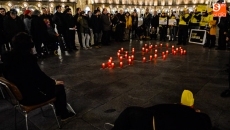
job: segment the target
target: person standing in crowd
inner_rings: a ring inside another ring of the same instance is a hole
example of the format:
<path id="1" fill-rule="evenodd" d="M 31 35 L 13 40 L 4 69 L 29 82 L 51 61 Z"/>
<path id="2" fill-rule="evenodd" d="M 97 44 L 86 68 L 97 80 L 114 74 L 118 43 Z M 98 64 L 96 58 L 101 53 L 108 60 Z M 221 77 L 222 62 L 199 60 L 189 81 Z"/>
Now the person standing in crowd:
<path id="1" fill-rule="evenodd" d="M 174 41 L 176 38 L 176 29 L 177 23 L 176 18 L 174 14 L 173 13 L 169 19 L 168 25 L 169 27 L 169 41 Z"/>
<path id="2" fill-rule="evenodd" d="M 13 48 L 13 44 L 11 42 L 12 38 L 18 33 L 21 32 L 25 32 L 25 27 L 23 22 L 20 18 L 20 17 L 17 16 L 17 11 L 14 9 L 12 9 L 8 12 L 10 13 L 9 17 L 6 17 L 3 23 L 4 31 L 6 38 L 6 46 L 8 51 L 10 51 L 11 50 L 9 46 L 9 42 L 11 47 L 12 48 Z"/>
<path id="3" fill-rule="evenodd" d="M 192 14 L 191 19 L 189 23 L 189 28 L 191 33 L 191 29 L 199 29 L 199 24 L 201 20 L 201 16 L 200 12 L 199 12 L 195 9 L 194 13 L 193 11 Z"/>
<path id="4" fill-rule="evenodd" d="M 92 27 L 94 35 L 94 44 L 95 48 L 99 48 L 100 47 L 99 42 L 99 36 L 101 32 L 101 27 L 102 29 L 101 24 L 101 18 L 99 16 L 100 11 L 99 10 L 95 10 L 94 13 L 94 15 L 92 15 Z"/>
<path id="5" fill-rule="evenodd" d="M 1 56 L 3 52 L 4 49 L 5 51 L 5 47 L 6 41 L 4 31 L 3 23 L 5 18 L 5 13 L 6 13 L 4 8 L 0 8 L 0 40 L 1 38 L 0 43 L 0 59 L 1 61 Z"/>
<path id="6" fill-rule="evenodd" d="M 50 22 L 50 24 L 54 29 L 55 27 L 55 26 L 52 19 L 53 17 L 52 13 L 51 15 L 49 10 L 50 9 L 48 9 L 44 7 L 42 7 L 42 13 L 41 17 L 43 20 L 48 18 Z"/>
<path id="7" fill-rule="evenodd" d="M 202 14 L 200 24 L 200 29 L 202 30 L 206 30 L 206 26 L 207 27 L 209 23 L 209 19 L 207 11 L 206 11 L 202 12 Z"/>
<path id="8" fill-rule="evenodd" d="M 74 19 L 77 30 L 78 38 L 80 45 L 81 49 L 82 47 L 83 49 L 82 40 L 80 29 L 81 27 L 79 22 L 78 21 L 78 17 L 80 17 L 81 9 L 82 8 L 77 8 L 76 11 L 76 15 L 75 13 Z"/>
<path id="9" fill-rule="evenodd" d="M 39 10 L 35 10 L 32 14 L 31 27 L 31 31 L 30 31 L 32 36 L 33 42 L 34 42 L 37 54 L 37 57 L 40 58 L 44 55 L 42 51 L 42 47 L 41 49 L 42 43 L 44 44 L 47 39 L 48 34 L 47 32 L 47 28 L 45 23 L 41 17 L 40 16 L 41 14 Z M 44 46 L 46 46 L 45 44 Z"/>
<path id="10" fill-rule="evenodd" d="M 178 44 L 176 45 L 181 45 L 181 44 L 185 45 L 187 44 L 188 32 L 188 23 L 191 17 L 191 15 L 189 15 L 188 9 L 184 9 L 184 11 L 180 17 L 179 24 L 178 40 Z"/>
<path id="11" fill-rule="evenodd" d="M 124 39 L 127 40 L 131 39 L 130 38 L 130 34 L 132 26 L 132 17 L 131 17 L 129 12 L 127 12 L 125 13 L 126 25 L 125 30 L 126 28 L 125 32 L 125 36 Z"/>
<path id="12" fill-rule="evenodd" d="M 161 16 L 159 18 L 159 27 L 160 37 L 160 41 L 166 41 L 167 35 L 168 20 L 168 18 L 165 14 L 165 12 L 162 12 Z"/>
<path id="13" fill-rule="evenodd" d="M 25 10 L 24 15 L 25 13 L 25 15 L 24 19 L 25 29 L 28 34 L 32 34 L 30 33 L 31 27 L 31 18 L 32 12 L 29 10 Z"/>
<path id="14" fill-rule="evenodd" d="M 102 26 L 103 35 L 102 36 L 102 44 L 106 46 L 106 45 L 110 45 L 109 41 L 110 37 L 109 33 L 111 29 L 111 26 L 112 24 L 108 15 L 107 14 L 107 10 L 105 7 L 102 12 L 101 18 Z"/>
<path id="15" fill-rule="evenodd" d="M 131 17 L 132 17 L 132 38 L 136 38 L 136 33 L 138 25 L 138 16 L 137 12 L 134 11 Z"/>
<path id="16" fill-rule="evenodd" d="M 149 39 L 150 38 L 149 31 L 150 33 L 150 28 L 152 16 L 149 11 L 149 8 L 146 8 L 146 11 L 143 18 L 143 24 L 145 31 L 145 38 Z"/>
<path id="17" fill-rule="evenodd" d="M 123 42 L 123 39 L 125 30 L 126 22 L 125 17 L 123 13 L 123 10 L 119 10 L 121 11 L 117 14 L 118 21 L 117 22 L 116 30 L 117 38 L 116 40 L 120 42 Z"/>
<path id="18" fill-rule="evenodd" d="M 217 39 L 215 39 L 216 31 L 216 20 L 214 20 L 214 18 L 212 14 L 212 8 L 208 8 L 207 11 L 208 15 L 207 17 L 208 25 L 206 25 L 206 41 L 204 45 L 202 46 L 204 47 L 208 47 L 213 48 L 211 47 L 215 46 L 215 41 L 213 41 Z"/>
<path id="19" fill-rule="evenodd" d="M 68 51 L 77 50 L 78 50 L 75 45 L 75 33 L 76 27 L 73 16 L 72 17 L 72 12 L 70 8 L 67 8 L 64 12 L 65 21 L 66 27 L 65 25 L 66 40 L 66 47 Z"/>
<path id="20" fill-rule="evenodd" d="M 78 21 L 80 25 L 80 30 L 82 41 L 82 45 L 84 50 L 91 49 L 93 48 L 91 47 L 90 47 L 89 43 L 90 37 L 89 32 L 90 34 L 90 31 L 86 15 L 84 11 L 83 10 L 80 14 L 79 18 L 78 16 Z"/>
<path id="21" fill-rule="evenodd" d="M 159 16 L 157 15 L 157 11 L 154 11 L 154 13 L 152 17 L 151 22 L 152 30 L 151 28 L 152 32 L 151 30 L 152 35 L 151 33 L 151 40 L 153 38 L 155 41 L 157 38 L 157 29 L 159 25 Z"/>
<path id="22" fill-rule="evenodd" d="M 226 50 L 226 38 L 228 30 L 228 29 L 230 22 L 230 16 L 227 12 L 226 17 L 219 17 L 218 25 L 219 29 L 219 33 L 218 44 L 218 48 L 217 46 L 216 50 Z M 227 6 L 226 10 L 228 11 L 229 9 Z"/>
<path id="23" fill-rule="evenodd" d="M 57 6 L 56 7 L 56 12 L 53 17 L 53 21 L 55 25 L 56 23 L 57 30 L 59 35 L 64 37 L 64 42 L 66 39 L 65 28 L 64 21 L 64 17 L 62 12 L 61 11 L 61 6 L 59 5 Z M 60 47 L 60 48 L 63 53 L 66 49 L 64 43 L 62 42 L 58 44 L 60 44 Z M 63 43 L 62 45 L 61 43 L 62 43 Z"/>

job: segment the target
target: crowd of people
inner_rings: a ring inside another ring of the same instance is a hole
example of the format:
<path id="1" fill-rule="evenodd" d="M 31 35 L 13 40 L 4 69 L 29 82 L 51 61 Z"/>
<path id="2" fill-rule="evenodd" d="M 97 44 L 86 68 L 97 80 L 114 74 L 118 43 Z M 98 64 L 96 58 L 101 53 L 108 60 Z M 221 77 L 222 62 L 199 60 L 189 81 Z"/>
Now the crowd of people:
<path id="1" fill-rule="evenodd" d="M 163 11 L 159 14 L 155 10 L 152 15 L 147 8 L 144 14 L 139 17 L 137 11 L 135 10 L 131 13 L 127 12 L 123 12 L 123 10 L 117 11 L 113 14 L 108 13 L 107 9 L 105 8 L 101 11 L 99 7 L 92 13 L 91 11 L 86 12 L 81 10 L 81 8 L 77 8 L 74 16 L 70 7 L 66 5 L 64 11 L 60 5 L 57 5 L 55 14 L 51 14 L 49 9 L 45 8 L 41 10 L 25 10 L 22 15 L 18 16 L 18 12 L 14 9 L 10 9 L 7 13 L 4 8 L 0 8 L 0 35 L 1 41 L 0 56 L 3 50 L 9 51 L 13 48 L 12 41 L 13 36 L 20 32 L 25 32 L 32 36 L 33 41 L 35 45 L 34 52 L 39 57 L 43 55 L 44 51 L 54 53 L 57 51 L 59 45 L 61 52 L 78 50 L 75 44 L 75 34 L 77 34 L 81 48 L 85 50 L 93 48 L 91 47 L 99 48 L 103 45 L 110 45 L 111 39 L 120 42 L 135 38 L 140 39 L 157 39 L 159 34 L 159 40 L 162 41 L 178 41 L 178 45 L 186 45 L 188 41 L 188 37 L 191 29 L 207 30 L 206 41 L 203 47 L 215 48 L 217 25 L 219 28 L 218 50 L 226 50 L 226 40 L 228 40 L 228 31 L 230 19 L 229 15 L 227 13 L 227 17 L 213 17 L 212 12 L 212 8 L 202 12 L 196 11 L 191 12 L 187 9 L 180 13 L 176 12 L 172 12 L 171 15 Z M 143 23 L 139 26 L 139 19 L 143 17 Z"/>

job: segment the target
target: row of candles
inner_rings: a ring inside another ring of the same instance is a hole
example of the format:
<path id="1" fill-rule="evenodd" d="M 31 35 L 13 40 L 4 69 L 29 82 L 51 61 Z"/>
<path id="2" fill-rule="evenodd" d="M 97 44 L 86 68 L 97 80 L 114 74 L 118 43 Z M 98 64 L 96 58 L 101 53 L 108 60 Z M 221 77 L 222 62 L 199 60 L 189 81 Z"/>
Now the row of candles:
<path id="1" fill-rule="evenodd" d="M 120 48 L 122 49 L 118 50 L 117 55 L 118 57 L 120 62 L 119 63 L 120 68 L 124 67 L 123 66 L 123 56 L 120 54 L 124 53 L 124 59 L 127 59 L 128 61 L 128 65 L 129 65 L 133 64 L 134 58 L 135 49 L 133 47 L 131 53 L 133 55 L 129 56 L 128 55 L 128 51 L 124 51 L 124 48 Z M 180 49 L 180 55 L 184 55 L 186 54 L 186 50 L 183 50 L 182 47 L 176 48 L 175 48 L 173 44 L 172 47 L 172 54 L 175 55 L 179 52 Z M 142 49 L 142 54 L 146 52 L 147 54 L 148 52 L 149 51 L 153 49 L 153 45 L 148 46 L 146 43 L 145 45 Z M 114 68 L 115 64 L 112 60 L 114 59 L 111 56 L 108 61 L 107 66 L 109 68 Z M 167 50 L 164 52 L 162 52 L 162 59 L 164 60 L 166 59 L 166 55 L 168 55 L 169 51 Z M 158 50 L 156 49 L 155 50 L 154 59 L 157 59 L 157 54 Z M 106 63 L 102 63 L 102 68 L 105 69 L 106 67 Z M 142 57 L 142 62 L 146 62 L 146 57 L 144 57 L 146 56 Z M 154 60 L 153 59 L 153 55 L 150 55 L 149 58 L 150 61 Z M 161 47 L 164 45 L 160 44 L 160 48 Z M 156 45 L 155 45 L 155 48 L 159 47 Z M 165 46 L 168 48 L 168 45 Z"/>

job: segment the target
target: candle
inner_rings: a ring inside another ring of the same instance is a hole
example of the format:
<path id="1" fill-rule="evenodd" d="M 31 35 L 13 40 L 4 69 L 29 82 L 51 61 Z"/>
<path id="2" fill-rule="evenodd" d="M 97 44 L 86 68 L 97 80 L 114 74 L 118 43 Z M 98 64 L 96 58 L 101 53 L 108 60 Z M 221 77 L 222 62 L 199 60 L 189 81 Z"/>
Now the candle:
<path id="1" fill-rule="evenodd" d="M 132 50 L 135 50 L 133 47 Z"/>
<path id="2" fill-rule="evenodd" d="M 132 50 L 132 54 L 134 54 L 134 50 Z"/>
<path id="3" fill-rule="evenodd" d="M 111 63 L 111 68 L 114 68 L 114 63 Z"/>
<path id="4" fill-rule="evenodd" d="M 128 54 L 128 51 L 124 52 L 127 54 Z"/>
<path id="5" fill-rule="evenodd" d="M 128 56 L 128 59 L 131 59 L 131 56 Z"/>
<path id="6" fill-rule="evenodd" d="M 143 53 L 145 50 L 144 46 L 142 49 Z"/>
<path id="7" fill-rule="evenodd" d="M 184 50 L 184 55 L 186 55 L 186 50 Z"/>
<path id="8" fill-rule="evenodd" d="M 145 44 L 145 47 L 147 47 L 147 44 Z"/>
<path id="9" fill-rule="evenodd" d="M 168 49 L 168 44 L 166 46 Z"/>
<path id="10" fill-rule="evenodd" d="M 167 56 L 169 52 L 167 49 L 166 52 Z"/>
<path id="11" fill-rule="evenodd" d="M 155 53 L 157 53 L 157 49 L 155 49 Z"/>
<path id="12" fill-rule="evenodd" d="M 110 57 L 111 62 L 112 61 L 112 57 Z"/>
<path id="13" fill-rule="evenodd" d="M 166 55 L 163 55 L 163 59 L 165 60 L 166 59 Z"/>
<path id="14" fill-rule="evenodd" d="M 111 64 L 111 60 L 108 60 L 108 66 L 112 65 Z"/>
<path id="15" fill-rule="evenodd" d="M 146 58 L 144 56 L 143 58 L 143 62 L 146 62 Z"/>
<path id="16" fill-rule="evenodd" d="M 183 55 L 183 50 L 181 50 L 181 55 Z"/>
<path id="17" fill-rule="evenodd" d="M 148 49 L 146 49 L 146 52 L 148 52 Z"/>
<path id="18" fill-rule="evenodd" d="M 123 56 L 120 56 L 120 60 L 121 62 L 123 58 L 121 57 Z"/>
<path id="19" fill-rule="evenodd" d="M 128 60 L 128 64 L 131 65 L 131 61 L 133 60 L 129 59 Z"/>
<path id="20" fill-rule="evenodd" d="M 119 53 L 122 51 L 118 50 Z"/>
<path id="21" fill-rule="evenodd" d="M 179 49 L 182 49 L 182 47 L 179 47 Z"/>
<path id="22" fill-rule="evenodd" d="M 126 53 L 125 56 L 126 59 L 128 57 Z"/>
<path id="23" fill-rule="evenodd" d="M 157 45 L 155 45 L 155 48 L 157 48 Z"/>
<path id="24" fill-rule="evenodd" d="M 121 48 L 121 52 L 123 52 L 123 50 L 125 49 Z"/>
<path id="25" fill-rule="evenodd" d="M 120 57 L 120 53 L 118 52 L 117 51 L 117 56 Z"/>
<path id="26" fill-rule="evenodd" d="M 178 51 L 178 48 L 176 48 L 176 51 Z"/>
<path id="27" fill-rule="evenodd" d="M 104 70 L 105 66 L 105 63 L 102 63 L 102 67 Z"/>
<path id="28" fill-rule="evenodd" d="M 150 61 L 152 61 L 152 55 L 150 55 Z"/>
<path id="29" fill-rule="evenodd" d="M 134 59 L 134 55 L 131 56 L 132 62 Z"/>
<path id="30" fill-rule="evenodd" d="M 172 49 L 174 49 L 174 45 L 172 45 Z"/>
<path id="31" fill-rule="evenodd" d="M 120 62 L 120 68 L 124 67 L 123 66 L 123 62 Z"/>
<path id="32" fill-rule="evenodd" d="M 173 54 L 176 55 L 176 51 L 174 51 Z"/>
<path id="33" fill-rule="evenodd" d="M 163 44 L 160 44 L 161 48 Z"/>
<path id="34" fill-rule="evenodd" d="M 166 52 L 162 52 L 162 55 L 166 54 L 164 53 Z"/>
<path id="35" fill-rule="evenodd" d="M 155 60 L 157 58 L 157 54 L 155 54 L 154 56 Z"/>
<path id="36" fill-rule="evenodd" d="M 152 49 L 152 45 L 151 46 L 150 44 L 149 49 Z"/>

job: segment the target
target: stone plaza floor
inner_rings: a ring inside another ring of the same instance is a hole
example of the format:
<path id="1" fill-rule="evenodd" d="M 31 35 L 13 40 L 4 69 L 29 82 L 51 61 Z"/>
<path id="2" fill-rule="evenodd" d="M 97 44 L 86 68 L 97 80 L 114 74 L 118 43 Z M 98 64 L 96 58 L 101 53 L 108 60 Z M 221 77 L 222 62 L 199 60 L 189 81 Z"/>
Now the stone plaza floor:
<path id="1" fill-rule="evenodd" d="M 218 51 L 214 49 L 203 48 L 201 45 L 193 44 L 189 44 L 185 46 L 179 46 L 174 42 L 163 42 L 160 48 L 161 41 L 140 41 L 134 40 L 134 41 L 119 43 L 112 43 L 111 46 L 103 46 L 99 49 L 81 50 L 75 52 L 63 54 L 59 54 L 59 56 L 50 56 L 42 60 L 38 60 L 38 64 L 45 73 L 53 78 L 65 81 L 67 99 L 77 114 L 77 116 L 72 121 L 62 125 L 64 130 L 104 130 L 104 123 L 108 122 L 113 123 L 122 111 L 129 106 L 137 106 L 146 107 L 158 104 L 167 103 L 176 103 L 180 102 L 181 93 L 185 88 L 193 92 L 195 100 L 195 107 L 208 114 L 211 118 L 213 125 L 222 130 L 230 130 L 230 98 L 220 98 L 221 92 L 228 88 L 228 73 L 224 70 L 228 69 L 226 65 L 229 60 L 229 51 Z M 47 106 L 44 110 L 46 117 L 43 117 L 40 109 L 34 111 L 29 114 L 29 129 L 34 130 L 49 130 L 58 129 L 51 107 Z M 0 95 L 0 130 L 10 130 L 14 129 L 14 107 Z M 130 51 L 135 47 L 134 61 L 132 65 L 127 65 L 127 60 L 123 60 L 124 67 L 119 69 L 119 60 L 117 56 L 117 52 L 122 46 L 125 51 Z M 155 46 L 157 43 L 158 58 L 150 62 L 149 57 L 150 53 L 142 55 L 142 47 L 146 44 Z M 172 44 L 177 48 L 181 47 L 187 51 L 187 55 L 171 55 Z M 24 118 L 21 114 L 17 114 L 17 126 L 18 130 L 25 130 L 25 122 Z M 101 65 L 104 61 L 106 63 L 111 56 L 115 64 L 114 69 L 101 69 Z M 161 52 L 169 49 L 169 53 L 164 60 L 162 59 Z M 142 64 L 142 56 L 146 56 L 147 62 Z"/>

